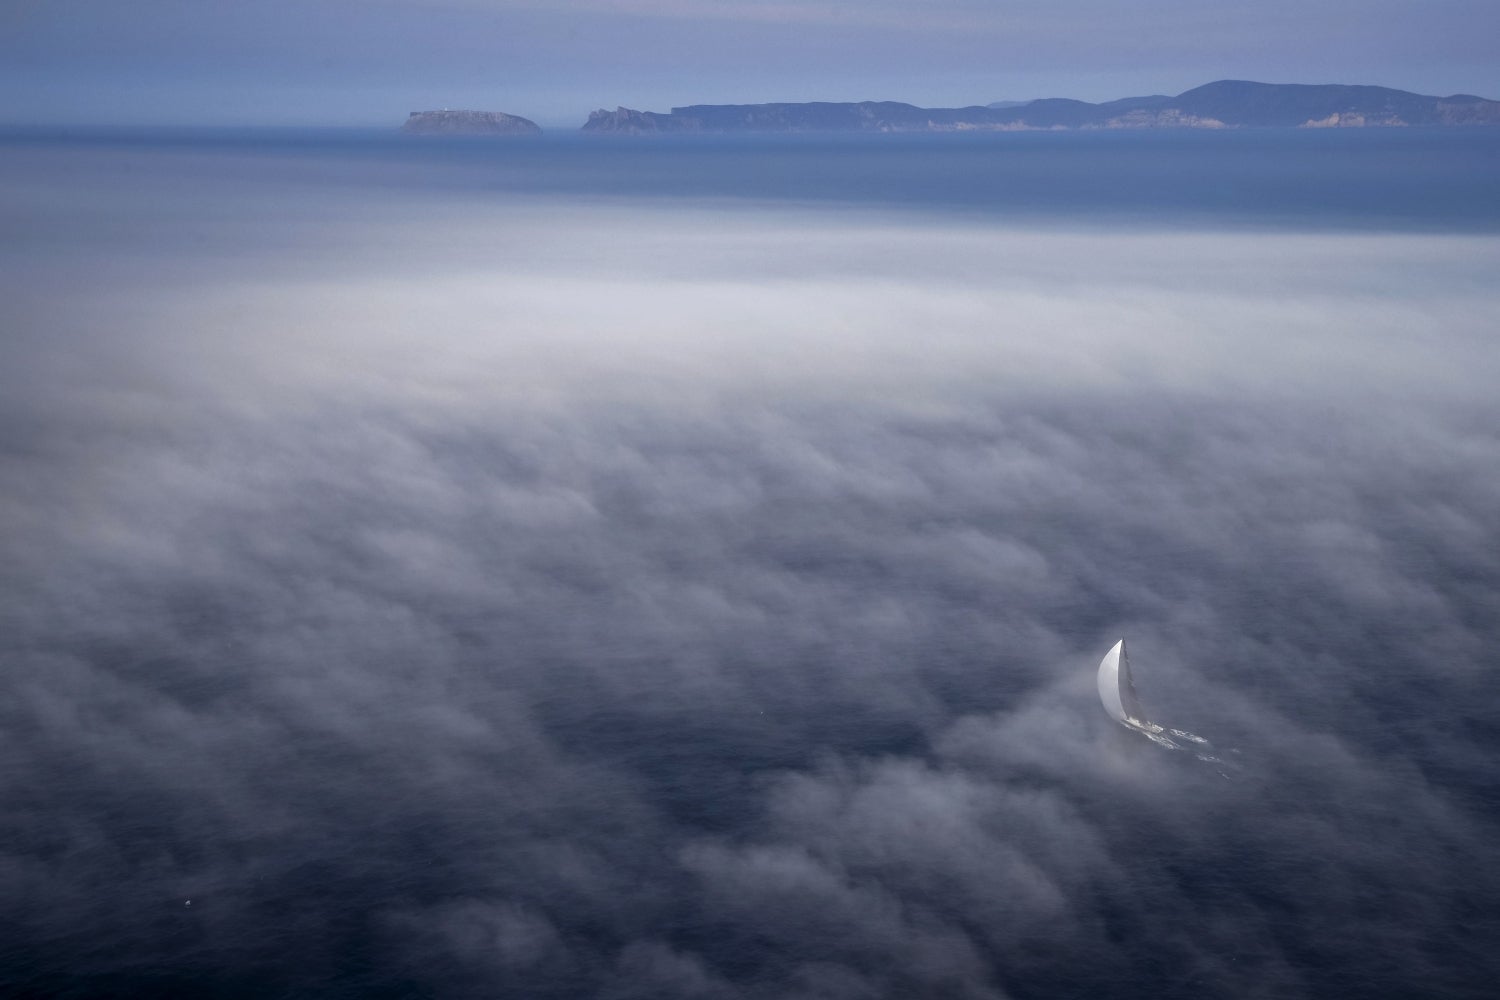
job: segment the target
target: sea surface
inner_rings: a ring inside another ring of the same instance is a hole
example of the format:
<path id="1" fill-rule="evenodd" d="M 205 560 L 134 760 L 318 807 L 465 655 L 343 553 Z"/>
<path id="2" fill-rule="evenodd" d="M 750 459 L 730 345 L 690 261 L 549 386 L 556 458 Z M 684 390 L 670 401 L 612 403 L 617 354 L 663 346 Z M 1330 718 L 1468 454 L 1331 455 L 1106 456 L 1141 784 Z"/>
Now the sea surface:
<path id="1" fill-rule="evenodd" d="M 0 132 L 0 996 L 700 998 L 1489 997 L 1500 971 L 1500 691 L 1493 680 L 1500 630 L 1500 130 L 1460 129 L 432 140 L 374 131 L 73 129 Z M 1094 687 L 1100 658 L 1124 636 L 1141 702 L 1175 747 L 1113 723 Z"/>

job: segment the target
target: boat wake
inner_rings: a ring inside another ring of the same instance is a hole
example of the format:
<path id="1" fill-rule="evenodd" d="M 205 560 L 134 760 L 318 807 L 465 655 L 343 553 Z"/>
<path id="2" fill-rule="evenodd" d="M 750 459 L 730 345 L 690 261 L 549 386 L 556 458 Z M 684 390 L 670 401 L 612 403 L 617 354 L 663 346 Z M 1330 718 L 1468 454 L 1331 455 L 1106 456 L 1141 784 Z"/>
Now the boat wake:
<path id="1" fill-rule="evenodd" d="M 1163 732 L 1157 732 L 1141 729 L 1142 734 L 1156 744 L 1170 750 L 1188 752 L 1199 762 L 1213 767 L 1223 778 L 1231 779 L 1240 768 L 1236 763 L 1220 756 L 1211 742 L 1205 737 L 1178 729 L 1168 729 Z M 1238 750 L 1230 749 L 1224 753 L 1236 754 Z"/>

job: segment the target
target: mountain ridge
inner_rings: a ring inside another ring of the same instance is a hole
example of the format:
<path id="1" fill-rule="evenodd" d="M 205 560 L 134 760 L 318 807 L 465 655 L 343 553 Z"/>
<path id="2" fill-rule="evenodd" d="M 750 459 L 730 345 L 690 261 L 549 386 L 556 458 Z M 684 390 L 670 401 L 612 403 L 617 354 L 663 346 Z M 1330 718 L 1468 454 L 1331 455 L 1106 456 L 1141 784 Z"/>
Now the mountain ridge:
<path id="1" fill-rule="evenodd" d="M 893 101 L 776 103 L 733 105 L 687 105 L 663 113 L 621 108 L 593 111 L 581 131 L 598 134 L 634 134 L 754 132 L 920 132 L 1159 128 L 1332 127 L 1471 126 L 1500 125 L 1500 102 L 1465 94 L 1440 97 L 1369 85 L 1319 84 L 1272 84 L 1238 80 L 1218 80 L 1172 96 L 1128 97 L 1096 104 L 1061 97 L 958 108 L 924 108 Z"/>

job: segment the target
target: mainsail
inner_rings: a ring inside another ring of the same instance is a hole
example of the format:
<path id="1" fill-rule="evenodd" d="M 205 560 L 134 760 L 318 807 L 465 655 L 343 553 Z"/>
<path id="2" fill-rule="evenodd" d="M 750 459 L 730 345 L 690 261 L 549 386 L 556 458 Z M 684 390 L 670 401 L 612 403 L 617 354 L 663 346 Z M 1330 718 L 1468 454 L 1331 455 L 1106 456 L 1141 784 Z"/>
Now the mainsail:
<path id="1" fill-rule="evenodd" d="M 1104 657 L 1100 664 L 1097 679 L 1098 690 L 1106 711 L 1119 722 L 1133 728 L 1153 730 L 1159 732 L 1160 728 L 1147 721 L 1132 683 L 1124 639 L 1120 639 Z"/>

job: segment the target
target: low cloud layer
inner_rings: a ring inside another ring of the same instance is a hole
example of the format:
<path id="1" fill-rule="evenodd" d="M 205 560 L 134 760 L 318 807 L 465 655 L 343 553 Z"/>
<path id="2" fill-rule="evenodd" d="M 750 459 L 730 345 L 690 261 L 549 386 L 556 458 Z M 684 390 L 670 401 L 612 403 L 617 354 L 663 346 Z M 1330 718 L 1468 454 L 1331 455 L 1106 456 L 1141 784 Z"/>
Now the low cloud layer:
<path id="1" fill-rule="evenodd" d="M 123 255 L 128 226 L 68 236 L 66 206 L 7 250 L 30 269 L 6 283 L 3 546 L 6 694 L 0 713 L 0 983 L 44 993 L 384 996 L 873 997 L 1482 995 L 1495 976 L 1495 700 L 1487 673 L 1497 595 L 1494 240 L 1486 237 L 1056 230 L 829 211 L 434 200 L 347 210 L 290 195 L 283 215 L 124 216 L 158 237 Z M 1097 705 L 1092 669 L 1118 636 L 1129 636 L 1141 696 L 1155 716 L 1234 748 L 1230 775 L 1115 727 Z M 79 285 L 73 272 L 98 252 L 104 278 Z M 331 215 L 304 233 L 302 211 Z"/>

